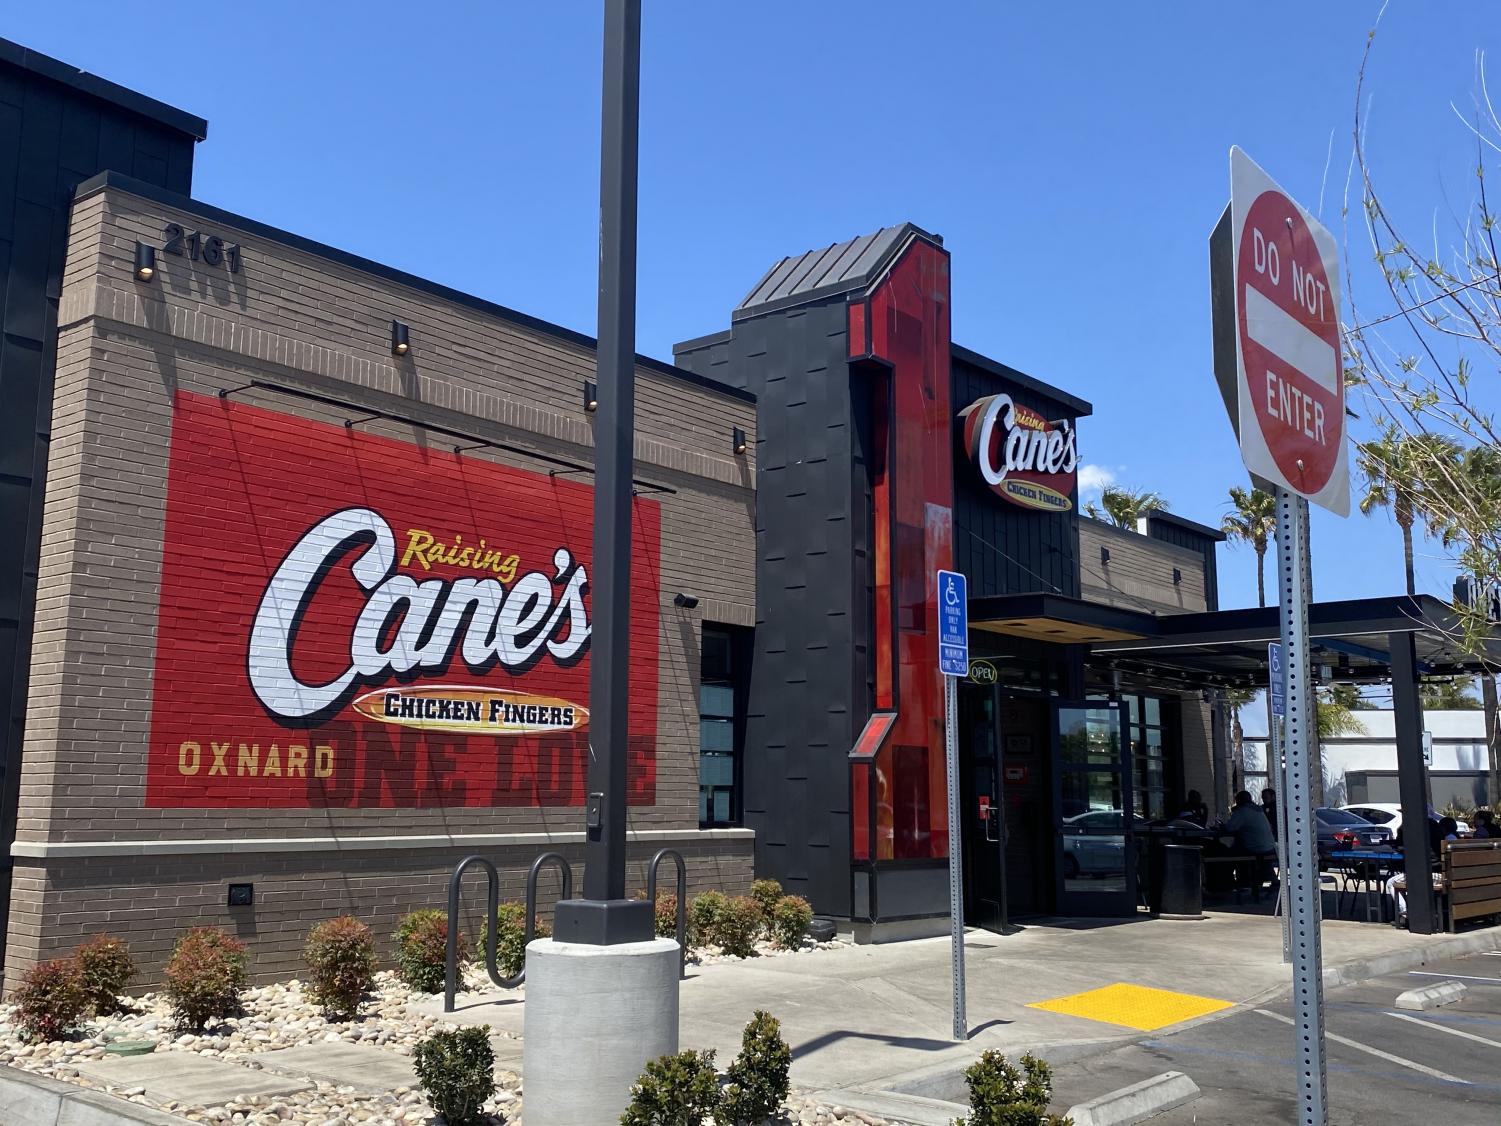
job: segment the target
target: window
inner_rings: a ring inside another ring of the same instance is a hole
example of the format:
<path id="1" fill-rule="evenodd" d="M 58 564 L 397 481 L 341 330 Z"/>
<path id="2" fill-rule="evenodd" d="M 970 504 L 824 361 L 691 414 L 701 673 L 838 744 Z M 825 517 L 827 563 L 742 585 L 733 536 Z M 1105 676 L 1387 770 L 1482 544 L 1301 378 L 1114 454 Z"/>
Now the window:
<path id="1" fill-rule="evenodd" d="M 1138 816 L 1150 820 L 1167 817 L 1168 788 L 1162 703 L 1159 698 L 1131 695 L 1122 698 L 1126 709 L 1127 737 L 1131 746 L 1134 808 Z"/>
<path id="2" fill-rule="evenodd" d="M 699 784 L 699 821 L 701 827 L 737 825 L 742 818 L 741 769 L 750 635 L 749 630 L 705 623 L 702 630 L 701 672 L 699 694 L 700 737 Z"/>

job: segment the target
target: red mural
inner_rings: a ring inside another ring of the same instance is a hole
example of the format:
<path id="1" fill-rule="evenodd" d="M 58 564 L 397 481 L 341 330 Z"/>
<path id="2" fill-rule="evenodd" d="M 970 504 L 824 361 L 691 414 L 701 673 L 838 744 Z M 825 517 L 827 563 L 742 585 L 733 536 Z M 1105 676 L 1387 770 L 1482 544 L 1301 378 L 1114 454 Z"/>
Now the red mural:
<path id="1" fill-rule="evenodd" d="M 146 801 L 157 807 L 275 807 L 578 806 L 584 802 L 587 754 L 592 486 L 196 394 L 178 393 L 174 405 Z M 639 497 L 634 503 L 628 787 L 632 805 L 654 802 L 657 717 L 660 509 Z"/>
<path id="2" fill-rule="evenodd" d="M 932 612 L 936 597 L 936 572 L 953 566 L 952 524 L 953 486 L 951 454 L 949 256 L 940 246 L 917 238 L 864 301 L 850 304 L 850 354 L 884 360 L 885 396 L 877 394 L 873 462 L 875 542 L 876 709 L 897 711 L 890 735 L 874 758 L 874 777 L 859 763 L 852 774 L 853 802 L 858 812 L 874 787 L 875 821 L 873 834 L 856 817 L 855 859 L 938 858 L 948 854 L 945 764 L 942 737 L 943 691 Z"/>

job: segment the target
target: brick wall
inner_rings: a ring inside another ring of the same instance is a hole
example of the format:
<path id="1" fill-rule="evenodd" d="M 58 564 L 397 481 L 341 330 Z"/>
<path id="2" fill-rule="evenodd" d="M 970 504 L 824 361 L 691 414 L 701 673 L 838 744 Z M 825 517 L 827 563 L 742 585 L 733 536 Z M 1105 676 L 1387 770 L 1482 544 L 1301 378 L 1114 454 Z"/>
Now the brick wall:
<path id="1" fill-rule="evenodd" d="M 592 348 L 574 335 L 426 287 L 211 209 L 108 186 L 75 204 L 59 318 L 58 365 L 47 485 L 6 979 L 93 929 L 106 927 L 141 945 L 150 972 L 185 916 L 234 927 L 250 939 L 262 977 L 288 971 L 307 924 L 345 910 L 385 928 L 404 907 L 434 905 L 445 872 L 464 851 L 498 849 L 513 891 L 526 862 L 553 841 L 568 842 L 581 817 L 575 807 L 275 808 L 149 808 L 144 804 L 174 394 L 210 395 L 262 379 L 350 405 L 326 405 L 259 389 L 234 392 L 235 402 L 332 424 L 381 410 L 502 442 L 514 449 L 476 448 L 462 456 L 541 474 L 556 466 L 528 454 L 590 463 L 593 417 L 582 410 L 582 383 L 594 374 Z M 676 491 L 660 494 L 660 555 L 656 566 L 658 675 L 654 801 L 630 810 L 639 850 L 670 843 L 688 853 L 697 884 L 742 887 L 750 877 L 750 833 L 697 831 L 697 686 L 700 621 L 754 624 L 754 455 L 734 456 L 730 429 L 746 430 L 754 452 L 755 405 L 645 363 L 637 370 L 637 477 Z M 161 246 L 169 222 L 240 245 L 241 272 L 159 252 L 157 279 L 145 285 L 132 276 L 135 241 Z M 375 418 L 358 424 L 361 431 L 446 453 L 459 440 L 419 427 Z M 223 908 L 225 883 L 257 880 L 257 906 L 246 916 Z M 394 317 L 410 326 L 411 352 L 392 356 L 388 328 Z M 695 611 L 672 605 L 679 590 L 699 597 Z M 190 857 L 160 855 L 174 842 L 192 842 Z M 293 853 L 264 851 L 285 840 L 310 842 Z M 349 849 L 377 836 L 382 848 Z"/>

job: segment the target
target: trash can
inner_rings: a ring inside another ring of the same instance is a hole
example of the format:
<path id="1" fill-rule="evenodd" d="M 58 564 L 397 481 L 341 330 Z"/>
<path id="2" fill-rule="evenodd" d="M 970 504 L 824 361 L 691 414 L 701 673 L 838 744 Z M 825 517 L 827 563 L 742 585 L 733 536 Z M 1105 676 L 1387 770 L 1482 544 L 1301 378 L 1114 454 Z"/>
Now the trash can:
<path id="1" fill-rule="evenodd" d="M 1163 843 L 1160 850 L 1161 860 L 1154 886 L 1155 912 L 1163 917 L 1196 919 L 1202 918 L 1202 848 L 1196 845 Z"/>

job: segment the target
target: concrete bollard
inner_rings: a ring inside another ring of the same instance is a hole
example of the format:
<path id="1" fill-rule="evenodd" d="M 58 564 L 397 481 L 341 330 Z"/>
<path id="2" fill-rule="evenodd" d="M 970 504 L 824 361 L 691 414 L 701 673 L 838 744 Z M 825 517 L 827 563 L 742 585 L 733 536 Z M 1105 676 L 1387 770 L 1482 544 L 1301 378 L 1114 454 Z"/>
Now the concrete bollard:
<path id="1" fill-rule="evenodd" d="M 651 1059 L 678 1051 L 679 1013 L 679 949 L 675 940 L 663 939 L 609 946 L 596 946 L 537 939 L 527 949 L 522 1068 L 527 1126 L 614 1126 L 628 1103 L 630 1088 Z"/>

